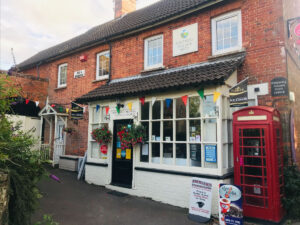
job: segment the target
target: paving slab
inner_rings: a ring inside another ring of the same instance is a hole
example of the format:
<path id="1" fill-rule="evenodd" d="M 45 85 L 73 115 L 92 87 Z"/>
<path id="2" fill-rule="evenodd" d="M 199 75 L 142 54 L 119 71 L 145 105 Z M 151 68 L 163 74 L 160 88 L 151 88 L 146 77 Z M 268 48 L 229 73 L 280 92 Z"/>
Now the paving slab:
<path id="1" fill-rule="evenodd" d="M 60 178 L 61 183 L 47 177 L 43 178 L 39 185 L 41 191 L 43 196 L 40 200 L 40 207 L 33 216 L 33 222 L 41 221 L 44 214 L 49 214 L 53 216 L 53 219 L 61 225 L 197 225 L 198 223 L 191 221 L 187 218 L 188 209 L 180 208 L 143 198 L 127 195 L 123 195 L 112 191 L 103 187 L 88 184 L 83 181 L 78 181 L 76 177 L 76 173 L 53 168 L 49 168 L 48 172 Z"/>

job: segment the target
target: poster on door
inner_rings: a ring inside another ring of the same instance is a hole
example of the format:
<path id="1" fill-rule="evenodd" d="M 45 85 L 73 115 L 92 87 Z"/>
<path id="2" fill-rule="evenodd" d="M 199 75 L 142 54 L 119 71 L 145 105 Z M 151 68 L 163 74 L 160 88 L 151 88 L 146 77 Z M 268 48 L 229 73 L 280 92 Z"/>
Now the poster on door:
<path id="1" fill-rule="evenodd" d="M 212 189 L 212 184 L 209 180 L 195 177 L 192 178 L 191 186 L 190 199 L 189 214 L 189 218 L 192 220 L 199 222 L 206 222 L 210 220 L 211 214 Z"/>
<path id="2" fill-rule="evenodd" d="M 242 196 L 241 187 L 240 186 L 225 184 L 220 184 L 219 187 L 219 221 L 220 225 L 243 225 L 243 213 L 242 200 Z"/>

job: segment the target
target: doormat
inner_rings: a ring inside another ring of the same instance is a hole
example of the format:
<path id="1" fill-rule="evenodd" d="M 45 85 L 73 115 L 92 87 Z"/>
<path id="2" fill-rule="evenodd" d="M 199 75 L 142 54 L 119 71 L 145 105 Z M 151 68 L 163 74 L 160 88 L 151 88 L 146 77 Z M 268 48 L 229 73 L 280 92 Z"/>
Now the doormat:
<path id="1" fill-rule="evenodd" d="M 110 191 L 106 193 L 119 197 L 125 197 L 129 195 L 127 194 L 115 191 Z"/>

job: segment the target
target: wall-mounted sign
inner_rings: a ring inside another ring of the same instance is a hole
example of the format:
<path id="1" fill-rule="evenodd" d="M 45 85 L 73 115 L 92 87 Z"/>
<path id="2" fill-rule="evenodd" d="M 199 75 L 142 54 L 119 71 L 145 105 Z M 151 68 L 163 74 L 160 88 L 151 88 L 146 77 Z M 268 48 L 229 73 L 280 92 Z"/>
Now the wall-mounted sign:
<path id="1" fill-rule="evenodd" d="M 75 103 L 72 102 L 71 105 L 71 118 L 74 119 L 83 119 L 84 108 Z"/>
<path id="2" fill-rule="evenodd" d="M 102 154 L 107 154 L 108 148 L 108 146 L 104 144 L 103 146 L 102 144 L 100 150 Z"/>
<path id="3" fill-rule="evenodd" d="M 240 186 L 224 184 L 220 184 L 219 187 L 219 224 L 222 225 L 243 225 L 243 217 L 242 198 L 242 193 L 241 188 Z"/>
<path id="4" fill-rule="evenodd" d="M 173 56 L 177 56 L 193 52 L 198 51 L 198 24 L 196 23 L 188 26 L 182 27 L 173 31 Z"/>
<path id="5" fill-rule="evenodd" d="M 288 83 L 286 78 L 282 77 L 277 77 L 271 80 L 271 92 L 272 96 L 287 96 L 288 94 Z"/>
<path id="6" fill-rule="evenodd" d="M 205 162 L 207 162 L 216 163 L 217 161 L 217 150 L 216 152 L 217 148 L 216 145 L 205 145 Z"/>
<path id="7" fill-rule="evenodd" d="M 194 221 L 200 222 L 201 223 L 209 221 L 211 216 L 211 212 L 212 192 L 212 184 L 209 180 L 201 178 L 193 177 L 192 179 L 191 186 L 190 199 L 189 214 L 189 218 Z"/>
<path id="8" fill-rule="evenodd" d="M 237 107 L 248 106 L 248 94 L 247 90 L 248 82 L 248 78 L 245 79 L 237 84 L 237 85 L 233 87 L 229 90 L 229 94 L 230 98 L 229 97 L 230 103 L 230 107 Z"/>
<path id="9" fill-rule="evenodd" d="M 74 74 L 74 78 L 79 78 L 85 76 L 85 70 L 78 70 L 80 71 L 75 71 Z"/>
<path id="10" fill-rule="evenodd" d="M 138 113 L 134 110 L 129 111 L 131 110 L 125 108 L 121 108 L 120 111 L 120 113 L 118 113 L 116 109 L 110 109 L 109 113 L 110 111 L 110 115 L 111 114 L 115 116 L 122 117 L 136 117 Z"/>
<path id="11" fill-rule="evenodd" d="M 296 18 L 290 19 L 287 21 L 288 39 L 286 45 L 287 49 L 296 62 L 299 68 L 300 66 L 300 17 Z"/>

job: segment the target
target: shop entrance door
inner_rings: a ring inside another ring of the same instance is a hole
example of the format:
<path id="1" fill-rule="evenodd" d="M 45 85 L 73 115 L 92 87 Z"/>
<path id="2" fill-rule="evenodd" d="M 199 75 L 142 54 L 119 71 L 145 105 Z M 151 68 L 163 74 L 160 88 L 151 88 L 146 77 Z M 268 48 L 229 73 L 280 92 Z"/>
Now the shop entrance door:
<path id="1" fill-rule="evenodd" d="M 122 149 L 120 139 L 117 134 L 119 132 L 124 128 L 128 128 L 128 124 L 129 126 L 132 124 L 132 120 L 116 120 L 114 121 L 113 146 L 112 167 L 112 185 L 120 186 L 130 188 L 132 187 L 132 181 L 133 163 L 132 158 L 133 154 L 132 149 Z"/>
<path id="2" fill-rule="evenodd" d="M 237 145 L 235 149 L 235 184 L 241 185 L 243 192 L 243 207 L 245 216 L 254 217 L 258 214 L 262 214 L 267 218 L 271 216 L 273 212 L 272 197 L 272 183 L 270 173 L 272 172 L 270 163 L 271 159 L 270 154 L 270 141 L 269 126 L 251 126 L 241 126 L 234 128 L 236 129 L 235 133 L 238 134 L 238 138 Z"/>

